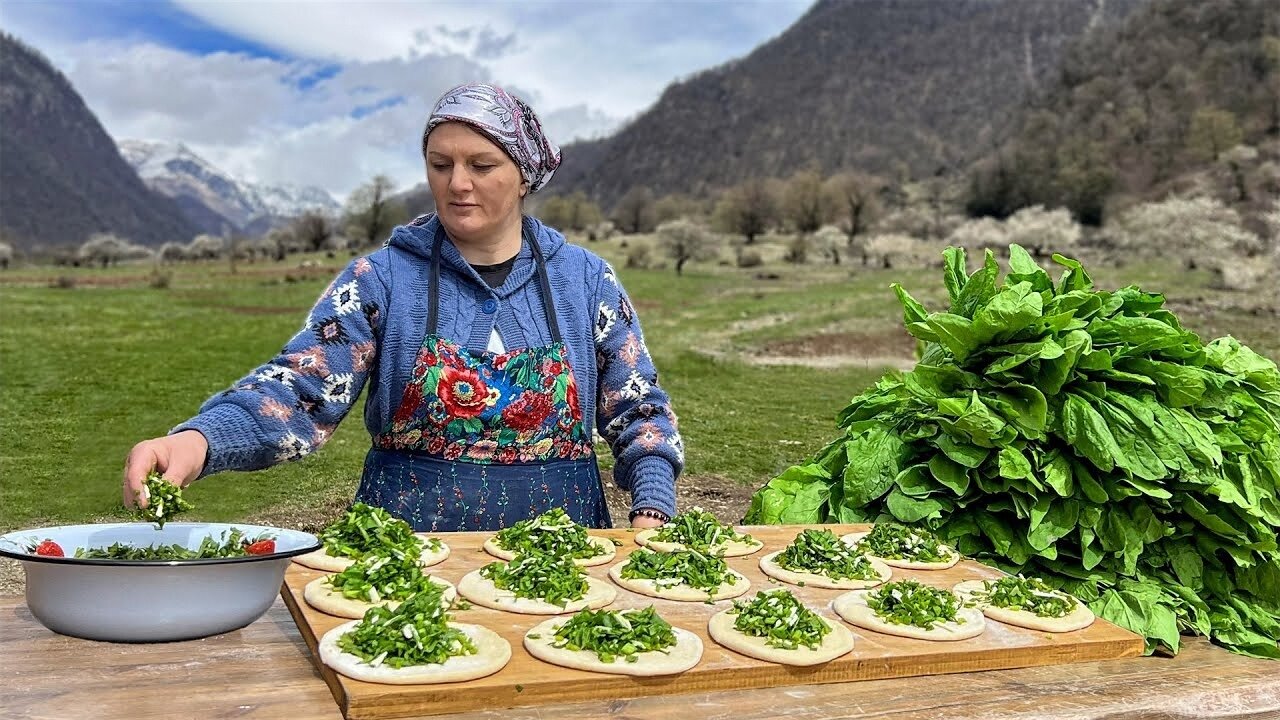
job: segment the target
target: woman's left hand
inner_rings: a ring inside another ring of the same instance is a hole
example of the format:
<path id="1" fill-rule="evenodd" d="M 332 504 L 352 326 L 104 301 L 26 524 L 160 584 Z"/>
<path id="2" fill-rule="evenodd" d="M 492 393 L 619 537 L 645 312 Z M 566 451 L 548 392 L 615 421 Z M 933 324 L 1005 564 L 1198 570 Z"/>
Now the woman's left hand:
<path id="1" fill-rule="evenodd" d="M 644 515 L 638 515 L 631 523 L 631 527 L 637 529 L 644 529 L 658 527 L 664 524 L 662 520 Z"/>

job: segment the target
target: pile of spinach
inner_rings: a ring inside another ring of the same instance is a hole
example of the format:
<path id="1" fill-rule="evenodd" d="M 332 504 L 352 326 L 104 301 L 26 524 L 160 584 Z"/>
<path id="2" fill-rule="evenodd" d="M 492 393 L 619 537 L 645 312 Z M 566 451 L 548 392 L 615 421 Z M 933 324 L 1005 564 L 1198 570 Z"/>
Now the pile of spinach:
<path id="1" fill-rule="evenodd" d="M 1079 262 L 1055 254 L 1053 260 L 1065 268 L 1056 283 L 1021 247 L 1012 246 L 1006 278 L 989 251 L 981 268 L 968 275 L 964 251 L 952 248 L 944 253 L 944 280 L 952 304 L 946 312 L 930 312 L 896 284 L 908 332 L 922 342 L 921 360 L 911 372 L 888 374 L 837 416 L 844 433 L 804 465 L 791 467 L 756 492 L 746 523 L 868 522 L 883 519 L 925 526 L 959 551 L 1013 573 L 1035 575 L 1081 599 L 1098 615 L 1146 637 L 1149 652 L 1161 646 L 1177 653 L 1180 633 L 1202 634 L 1239 654 L 1280 658 L 1280 553 L 1276 552 L 1280 518 L 1280 378 L 1275 364 L 1227 336 L 1205 344 L 1164 307 L 1163 296 L 1128 287 L 1113 292 L 1098 290 Z"/>

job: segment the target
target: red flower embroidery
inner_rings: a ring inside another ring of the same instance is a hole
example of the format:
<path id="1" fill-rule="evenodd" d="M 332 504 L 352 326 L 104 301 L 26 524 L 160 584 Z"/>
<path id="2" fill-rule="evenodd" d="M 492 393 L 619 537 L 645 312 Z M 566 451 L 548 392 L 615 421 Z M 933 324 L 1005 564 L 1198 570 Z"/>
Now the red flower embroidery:
<path id="1" fill-rule="evenodd" d="M 571 417 L 575 422 L 581 421 L 582 417 L 575 380 L 570 374 L 566 389 L 566 399 L 568 404 Z"/>
<path id="2" fill-rule="evenodd" d="M 437 393 L 444 404 L 449 415 L 456 418 L 468 419 L 478 417 L 489 405 L 489 389 L 474 370 L 463 367 L 447 366 L 443 369 L 437 389 Z"/>
<path id="3" fill-rule="evenodd" d="M 438 362 L 438 357 L 433 353 L 423 352 L 422 362 L 429 367 L 434 367 Z"/>
<path id="4" fill-rule="evenodd" d="M 460 440 L 447 446 L 444 451 L 444 458 L 448 460 L 457 460 L 462 454 L 464 449 L 464 445 Z"/>
<path id="5" fill-rule="evenodd" d="M 538 428 L 552 411 L 552 402 L 550 397 L 544 394 L 526 391 L 503 410 L 501 415 L 504 424 L 518 432 L 526 432 Z"/>
<path id="6" fill-rule="evenodd" d="M 429 441 L 426 448 L 428 452 L 434 455 L 440 454 L 445 445 L 445 438 L 441 435 L 433 435 Z"/>
<path id="7" fill-rule="evenodd" d="M 497 453 L 497 461 L 504 464 L 514 463 L 518 458 L 517 450 L 514 447 L 508 446 L 499 449 Z"/>
<path id="8" fill-rule="evenodd" d="M 396 426 L 401 427 L 405 426 L 413 417 L 416 410 L 420 405 L 422 401 L 421 385 L 412 382 L 407 385 L 404 396 L 400 405 L 393 416 L 393 422 Z"/>

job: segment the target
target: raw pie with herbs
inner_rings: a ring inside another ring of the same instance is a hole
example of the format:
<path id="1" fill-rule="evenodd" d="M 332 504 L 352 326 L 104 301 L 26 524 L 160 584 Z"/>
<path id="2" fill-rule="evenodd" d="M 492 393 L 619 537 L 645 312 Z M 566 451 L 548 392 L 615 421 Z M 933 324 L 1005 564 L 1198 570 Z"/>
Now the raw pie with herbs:
<path id="1" fill-rule="evenodd" d="M 384 509 L 356 502 L 342 517 L 329 524 L 318 536 L 324 546 L 321 550 L 295 557 L 294 561 L 305 566 L 330 572 L 340 572 L 368 555 L 387 555 L 398 552 L 419 558 L 419 563 L 425 567 L 437 564 L 448 558 L 451 549 L 438 539 L 414 533 L 410 525 L 402 519 L 393 516 Z"/>
<path id="2" fill-rule="evenodd" d="M 595 672 L 641 676 L 655 676 L 679 673 L 694 667 L 702 657 L 703 643 L 695 633 L 669 625 L 651 606 L 644 609 L 612 611 L 583 609 L 568 619 L 555 618 L 536 625 L 525 634 L 524 645 L 530 654 L 549 663 L 571 668 Z"/>
<path id="3" fill-rule="evenodd" d="M 616 597 L 616 590 L 607 583 L 587 575 L 584 569 L 568 557 L 545 554 L 519 555 L 509 562 L 491 563 L 464 576 L 458 584 L 458 592 L 473 603 L 509 612 L 528 614 L 558 614 L 575 612 L 584 608 L 598 608 L 611 604 Z"/>
<path id="4" fill-rule="evenodd" d="M 891 582 L 872 590 L 855 590 L 835 598 L 833 608 L 842 618 L 854 625 L 882 633 L 925 640 L 946 641 L 964 640 L 981 634 L 986 627 L 982 612 L 965 605 L 963 600 L 951 591 L 930 586 L 911 580 Z"/>
<path id="5" fill-rule="evenodd" d="M 560 508 L 555 508 L 534 518 L 520 521 L 500 531 L 484 543 L 485 552 L 504 560 L 511 560 L 519 554 L 548 554 L 571 557 L 576 564 L 583 566 L 593 566 L 610 562 L 615 556 L 615 546 L 611 540 L 588 535 L 585 527 L 577 524 Z"/>
<path id="6" fill-rule="evenodd" d="M 636 534 L 635 539 L 638 544 L 662 552 L 678 550 L 693 549 L 729 557 L 749 555 L 761 549 L 764 544 L 750 535 L 736 532 L 732 526 L 720 522 L 713 514 L 697 507 L 676 515 L 661 527 L 642 530 Z"/>
<path id="7" fill-rule="evenodd" d="M 414 596 L 394 610 L 378 607 L 371 609 L 361 620 L 344 623 L 324 634 L 319 643 L 319 655 L 324 663 L 343 675 L 362 681 L 389 684 L 422 684 L 464 681 L 490 675 L 502 669 L 511 658 L 511 645 L 496 633 L 478 625 L 451 622 L 438 594 L 428 592 Z"/>
<path id="8" fill-rule="evenodd" d="M 960 556 L 955 550 L 943 544 L 931 533 L 923 529 L 911 528 L 894 523 L 876 523 L 870 532 L 855 532 L 844 536 L 841 540 L 859 547 L 871 556 L 892 567 L 926 570 L 951 568 L 958 563 Z"/>
<path id="9" fill-rule="evenodd" d="M 713 616 L 708 623 L 708 634 L 718 643 L 732 650 L 758 659 L 787 665 L 806 666 L 824 663 L 844 655 L 854 648 L 853 636 L 846 627 L 822 617 L 805 606 L 787 589 L 773 589 L 759 592 L 751 601 L 735 600 L 732 607 Z"/>
<path id="10" fill-rule="evenodd" d="M 415 555 L 409 555 L 399 550 L 392 550 L 388 555 L 368 555 L 337 574 L 325 576 L 311 581 L 304 587 L 304 598 L 308 604 L 325 613 L 339 617 L 360 618 L 372 607 L 384 607 L 394 609 L 407 599 L 419 594 L 434 593 L 447 608 L 456 597 L 456 589 L 446 580 L 426 574 Z"/>
<path id="11" fill-rule="evenodd" d="M 893 571 L 880 560 L 868 557 L 864 552 L 838 539 L 830 530 L 806 529 L 799 534 L 786 549 L 763 556 L 758 564 L 766 575 L 790 584 L 836 589 L 854 589 L 872 587 L 888 580 Z"/>
<path id="12" fill-rule="evenodd" d="M 1013 625 L 1049 632 L 1069 632 L 1087 627 L 1093 623 L 1095 616 L 1089 608 L 1072 596 L 1052 588 L 1039 579 L 1009 576 L 994 581 L 971 580 L 958 583 L 952 590 L 961 598 L 976 605 L 988 618 Z"/>
<path id="13" fill-rule="evenodd" d="M 609 572 L 610 578 L 621 587 L 645 595 L 679 601 L 713 601 L 737 597 L 747 592 L 751 583 L 746 577 L 729 568 L 723 558 L 695 550 L 683 550 L 671 552 L 657 552 L 642 548 L 632 553 L 626 560 L 613 566 Z"/>

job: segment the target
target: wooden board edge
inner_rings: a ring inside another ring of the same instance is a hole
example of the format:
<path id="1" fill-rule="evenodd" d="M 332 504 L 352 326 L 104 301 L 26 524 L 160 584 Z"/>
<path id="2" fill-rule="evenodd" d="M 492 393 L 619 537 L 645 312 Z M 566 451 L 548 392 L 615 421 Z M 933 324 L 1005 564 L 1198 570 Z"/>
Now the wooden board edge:
<path id="1" fill-rule="evenodd" d="M 319 640 L 305 616 L 301 604 L 306 602 L 300 597 L 295 597 L 286 579 L 282 584 L 280 594 L 310 652 L 311 660 L 329 687 L 339 709 L 347 720 L 352 720 L 350 713 L 350 698 L 342 684 L 341 677 L 321 661 L 318 648 Z"/>

